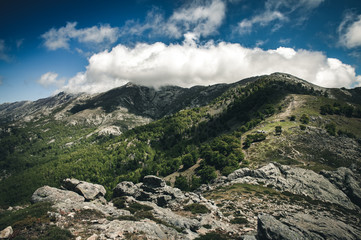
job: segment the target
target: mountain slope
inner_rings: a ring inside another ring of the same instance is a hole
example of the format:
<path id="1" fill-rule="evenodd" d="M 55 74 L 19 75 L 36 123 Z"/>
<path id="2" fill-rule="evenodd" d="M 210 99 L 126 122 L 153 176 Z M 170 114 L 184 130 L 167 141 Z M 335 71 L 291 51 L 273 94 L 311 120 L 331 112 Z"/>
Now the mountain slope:
<path id="1" fill-rule="evenodd" d="M 293 164 L 316 170 L 333 168 L 341 166 L 360 168 L 358 138 L 361 138 L 359 117 L 339 115 L 320 115 L 320 107 L 328 103 L 348 104 L 342 97 L 339 101 L 335 92 L 346 92 L 353 97 L 351 103 L 355 112 L 361 106 L 356 103 L 358 91 L 324 89 L 287 74 L 277 73 L 270 75 L 250 78 L 231 85 L 219 85 L 208 87 L 195 87 L 187 90 L 176 87 L 167 87 L 158 91 L 140 86 L 128 85 L 100 95 L 75 100 L 67 105 L 59 106 L 51 115 L 26 123 L 19 121 L 13 126 L 2 127 L 1 138 L 1 168 L 3 172 L 0 184 L 0 204 L 4 205 L 27 201 L 34 190 L 43 185 L 59 186 L 61 179 L 72 177 L 102 184 L 106 187 L 110 196 L 115 185 L 123 180 L 139 181 L 146 175 L 152 174 L 166 176 L 176 173 L 169 180 L 184 189 L 195 189 L 202 183 L 206 183 L 220 175 L 226 175 L 240 167 L 248 166 L 254 168 L 275 161 L 288 164 Z M 100 132 L 99 127 L 105 125 L 119 127 L 123 133 L 119 136 L 93 134 Z M 325 125 L 334 121 L 337 129 L 343 131 L 333 137 L 326 131 Z M 128 123 L 134 123 L 138 116 L 140 126 L 127 131 Z M 309 119 L 308 124 L 299 122 L 304 113 Z M 81 121 L 78 119 L 89 119 L 89 113 L 96 117 L 91 121 Z M 167 116 L 143 126 L 145 123 L 163 115 Z M 275 126 L 281 126 L 281 135 L 275 134 Z M 340 153 L 337 145 L 346 146 L 346 150 Z M 124 113 L 134 117 L 124 122 Z M 321 142 L 333 142 L 334 145 L 316 144 Z M 294 114 L 297 121 L 288 120 Z M 300 124 L 305 125 L 306 130 L 300 130 Z M 184 107 L 189 109 L 174 112 Z M 331 145 L 323 150 L 322 145 Z M 119 113 L 119 120 L 115 117 Z"/>

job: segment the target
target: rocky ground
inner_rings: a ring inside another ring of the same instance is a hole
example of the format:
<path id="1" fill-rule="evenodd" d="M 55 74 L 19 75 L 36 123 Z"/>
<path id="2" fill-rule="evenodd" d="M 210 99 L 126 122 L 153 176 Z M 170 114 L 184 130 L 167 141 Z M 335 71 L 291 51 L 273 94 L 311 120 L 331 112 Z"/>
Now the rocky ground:
<path id="1" fill-rule="evenodd" d="M 51 220 L 46 224 L 69 230 L 74 239 L 192 239 L 336 239 L 361 239 L 361 194 L 359 176 L 347 168 L 340 168 L 335 171 L 324 171 L 319 174 L 309 170 L 271 163 L 257 170 L 242 168 L 225 177 L 219 178 L 211 184 L 202 186 L 195 192 L 185 192 L 167 185 L 164 180 L 155 176 L 146 176 L 142 183 L 122 182 L 115 186 L 113 200 L 108 202 L 104 197 L 106 192 L 103 186 L 73 179 L 65 179 L 62 189 L 45 186 L 36 190 L 32 197 L 32 203 L 50 202 L 53 209 L 46 214 Z M 11 227 L 4 229 L 0 237 L 5 238 L 15 237 L 15 233 L 19 234 L 19 230 L 14 232 Z M 27 234 L 26 230 L 22 230 L 20 234 Z"/>

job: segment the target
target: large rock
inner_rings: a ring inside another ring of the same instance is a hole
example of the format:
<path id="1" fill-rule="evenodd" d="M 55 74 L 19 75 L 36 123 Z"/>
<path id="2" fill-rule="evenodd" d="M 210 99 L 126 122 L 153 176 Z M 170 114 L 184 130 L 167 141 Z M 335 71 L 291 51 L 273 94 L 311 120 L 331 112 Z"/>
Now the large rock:
<path id="1" fill-rule="evenodd" d="M 340 221 L 318 214 L 318 216 L 301 213 L 295 213 L 297 214 L 278 220 L 267 214 L 260 214 L 258 217 L 258 222 L 257 239 L 268 240 L 274 239 L 281 240 L 292 240 L 296 239 L 303 240 L 311 239 L 320 240 L 336 240 L 340 239 L 349 240 L 355 240 L 360 239 L 359 237 L 361 233 L 360 231 Z"/>
<path id="2" fill-rule="evenodd" d="M 284 224 L 277 220 L 273 217 L 269 215 L 265 214 L 260 214 L 258 217 L 258 221 L 257 238 L 261 240 L 296 240 L 294 239 L 301 240 L 307 240 L 299 230 L 295 229 Z"/>
<path id="3" fill-rule="evenodd" d="M 320 174 L 327 178 L 329 181 L 335 185 L 347 195 L 353 203 L 361 207 L 361 192 L 360 183 L 356 178 L 355 174 L 349 169 L 344 167 L 340 167 L 335 171 L 321 171 Z"/>
<path id="4" fill-rule="evenodd" d="M 227 179 L 231 184 L 235 183 L 262 184 L 276 189 L 280 191 L 286 191 L 294 194 L 307 196 L 313 199 L 324 201 L 337 204 L 349 209 L 355 209 L 355 205 L 351 201 L 346 194 L 333 184 L 325 177 L 310 170 L 271 163 L 257 170 L 252 170 L 245 168 L 237 170 L 229 175 Z"/>
<path id="5" fill-rule="evenodd" d="M 166 184 L 164 180 L 160 178 L 153 175 L 147 175 L 149 176 L 145 176 L 143 180 L 143 184 L 148 187 L 153 188 L 164 187 Z"/>
<path id="6" fill-rule="evenodd" d="M 43 186 L 43 187 L 37 189 L 33 194 L 31 199 L 33 203 L 46 201 L 49 202 L 56 203 L 68 201 L 75 202 L 82 202 L 86 199 L 83 197 L 76 193 L 71 191 L 66 190 L 62 190 L 55 188 L 47 186 Z"/>
<path id="7" fill-rule="evenodd" d="M 180 189 L 167 186 L 164 180 L 158 177 L 152 175 L 144 176 L 143 183 L 135 184 L 131 182 L 125 181 L 118 184 L 114 189 L 114 197 L 127 196 L 131 196 L 138 200 L 143 201 L 147 201 L 155 203 L 159 206 L 163 207 L 171 205 L 175 203 L 183 201 L 185 199 L 185 195 L 183 193 Z"/>
<path id="8" fill-rule="evenodd" d="M 114 196 L 116 197 L 127 196 L 131 196 L 135 197 L 139 196 L 140 192 L 140 191 L 139 187 L 132 182 L 126 181 L 120 182 L 122 183 L 117 184 L 113 191 Z"/>
<path id="9" fill-rule="evenodd" d="M 3 229 L 0 233 L 0 239 L 3 239 L 10 238 L 13 233 L 13 230 L 11 226 L 6 227 L 4 230 Z"/>
<path id="10" fill-rule="evenodd" d="M 71 191 L 74 191 L 78 193 L 83 196 L 88 201 L 90 201 L 100 197 L 102 197 L 106 194 L 106 190 L 105 189 L 102 185 L 90 183 L 84 181 L 80 181 L 76 179 L 72 178 L 68 178 L 63 181 L 63 186 L 67 189 Z"/>

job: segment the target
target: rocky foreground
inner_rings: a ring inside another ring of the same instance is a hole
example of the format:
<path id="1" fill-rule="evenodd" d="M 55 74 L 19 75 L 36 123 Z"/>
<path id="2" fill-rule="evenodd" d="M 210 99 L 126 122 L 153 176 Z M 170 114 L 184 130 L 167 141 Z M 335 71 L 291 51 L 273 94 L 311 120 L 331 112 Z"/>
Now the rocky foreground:
<path id="1" fill-rule="evenodd" d="M 155 176 L 146 176 L 142 183 L 122 182 L 115 186 L 113 200 L 108 202 L 104 197 L 106 192 L 103 186 L 73 179 L 65 179 L 62 189 L 45 186 L 36 190 L 32 197 L 32 203 L 51 202 L 53 210 L 47 213 L 52 220 L 49 224 L 64 229 L 68 229 L 77 240 L 84 239 L 92 240 L 101 239 L 250 239 L 361 239 L 361 197 L 360 182 L 357 174 L 346 168 L 340 168 L 335 171 L 324 171 L 319 174 L 309 170 L 280 165 L 271 163 L 257 170 L 239 169 L 227 177 L 223 177 L 208 185 L 204 185 L 196 192 L 185 192 L 167 185 L 164 180 Z M 9 238 L 13 235 L 11 227 L 0 234 L 0 238 Z"/>

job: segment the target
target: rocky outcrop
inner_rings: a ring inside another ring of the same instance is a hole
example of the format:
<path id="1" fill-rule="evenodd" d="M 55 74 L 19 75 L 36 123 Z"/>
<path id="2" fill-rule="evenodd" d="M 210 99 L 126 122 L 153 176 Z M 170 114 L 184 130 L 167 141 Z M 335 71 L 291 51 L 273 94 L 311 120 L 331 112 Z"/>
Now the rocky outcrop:
<path id="1" fill-rule="evenodd" d="M 68 178 L 63 181 L 64 185 L 65 188 L 71 191 L 74 191 L 78 193 L 84 197 L 87 201 L 95 200 L 97 198 L 103 197 L 106 193 L 105 189 L 102 185 L 90 183 L 84 181 L 80 181 L 76 179 L 70 179 Z"/>
<path id="2" fill-rule="evenodd" d="M 5 239 L 10 238 L 13 233 L 13 230 L 11 226 L 9 226 L 7 227 L 1 231 L 0 232 L 0 239 Z"/>
<path id="3" fill-rule="evenodd" d="M 336 240 L 340 239 L 351 240 L 360 239 L 361 233 L 360 231 L 342 222 L 318 214 L 318 216 L 301 213 L 297 213 L 294 215 L 278 220 L 267 214 L 262 214 L 258 216 L 258 224 L 257 239 L 268 240 L 276 239 L 283 240 L 291 240 L 295 239 L 304 240 L 312 239 L 319 240 Z"/>
<path id="4" fill-rule="evenodd" d="M 167 206 L 172 207 L 170 206 L 175 205 L 179 202 L 182 202 L 186 198 L 182 191 L 177 188 L 173 188 L 169 186 L 167 186 L 164 180 L 158 177 L 151 175 L 144 177 L 143 183 L 135 184 L 125 181 L 120 183 L 115 187 L 114 192 L 114 197 L 131 196 L 138 200 L 143 201 L 149 201 L 155 203 L 159 206 Z"/>
<path id="5" fill-rule="evenodd" d="M 337 204 L 349 209 L 355 209 L 355 206 L 347 195 L 325 177 L 310 170 L 294 167 L 286 166 L 274 163 L 271 163 L 257 170 L 253 170 L 246 168 L 239 169 L 229 175 L 223 182 L 228 182 L 228 184 L 240 183 L 261 184 L 283 192 L 290 192 L 294 194 L 307 196 L 313 199 Z"/>
<path id="6" fill-rule="evenodd" d="M 76 193 L 71 191 L 63 190 L 47 186 L 45 186 L 36 190 L 33 194 L 31 199 L 33 203 L 42 202 L 44 201 L 49 202 L 56 204 L 56 203 L 69 202 L 82 202 L 86 199 L 83 197 Z"/>
<path id="7" fill-rule="evenodd" d="M 361 191 L 360 182 L 356 177 L 354 173 L 349 169 L 347 168 L 341 167 L 334 171 L 321 171 L 320 174 L 327 178 L 327 179 L 341 190 L 349 197 L 352 202 L 360 207 L 361 207 Z"/>

